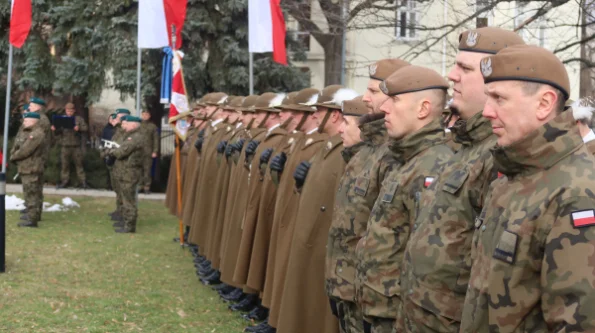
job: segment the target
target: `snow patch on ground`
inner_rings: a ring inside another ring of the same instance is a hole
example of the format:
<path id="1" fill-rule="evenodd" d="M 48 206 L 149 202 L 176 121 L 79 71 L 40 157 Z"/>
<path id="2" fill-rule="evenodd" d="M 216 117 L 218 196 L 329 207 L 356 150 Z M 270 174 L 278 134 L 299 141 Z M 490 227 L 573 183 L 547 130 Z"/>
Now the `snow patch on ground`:
<path id="1" fill-rule="evenodd" d="M 78 208 L 81 206 L 69 197 L 62 198 L 62 204 L 52 204 L 45 202 L 43 204 L 43 212 L 52 212 L 67 211 L 74 208 Z M 7 195 L 5 204 L 6 210 L 20 210 L 25 209 L 24 200 L 20 198 L 15 195 Z"/>

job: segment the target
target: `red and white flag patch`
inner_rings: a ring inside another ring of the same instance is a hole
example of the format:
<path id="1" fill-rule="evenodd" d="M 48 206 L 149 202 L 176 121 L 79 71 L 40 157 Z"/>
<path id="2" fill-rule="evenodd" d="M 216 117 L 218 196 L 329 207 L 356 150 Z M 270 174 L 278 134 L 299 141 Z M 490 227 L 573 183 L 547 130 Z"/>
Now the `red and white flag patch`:
<path id="1" fill-rule="evenodd" d="M 576 228 L 584 227 L 588 226 L 595 225 L 595 211 L 591 209 L 592 210 L 588 210 L 573 212 L 571 216 L 573 225 Z"/>
<path id="2" fill-rule="evenodd" d="M 498 171 L 497 176 L 499 178 L 501 178 L 505 175 L 503 173 L 499 172 Z"/>
<path id="3" fill-rule="evenodd" d="M 427 188 L 433 183 L 435 178 L 433 177 L 425 177 L 424 186 L 426 188 Z"/>

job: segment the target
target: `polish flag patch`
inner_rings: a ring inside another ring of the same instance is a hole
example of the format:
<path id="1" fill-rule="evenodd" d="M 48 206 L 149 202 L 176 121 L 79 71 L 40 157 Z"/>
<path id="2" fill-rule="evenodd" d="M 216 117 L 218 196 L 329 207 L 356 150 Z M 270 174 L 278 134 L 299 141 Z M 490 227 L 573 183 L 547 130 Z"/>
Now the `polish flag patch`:
<path id="1" fill-rule="evenodd" d="M 427 188 L 433 183 L 435 178 L 433 177 L 425 177 L 424 186 L 426 188 Z"/>
<path id="2" fill-rule="evenodd" d="M 576 228 L 585 227 L 593 225 L 595 225 L 595 211 L 591 209 L 592 210 L 588 210 L 573 212 L 571 216 L 573 225 Z"/>
<path id="3" fill-rule="evenodd" d="M 498 171 L 497 176 L 499 178 L 501 178 L 505 175 L 503 173 L 499 172 Z"/>

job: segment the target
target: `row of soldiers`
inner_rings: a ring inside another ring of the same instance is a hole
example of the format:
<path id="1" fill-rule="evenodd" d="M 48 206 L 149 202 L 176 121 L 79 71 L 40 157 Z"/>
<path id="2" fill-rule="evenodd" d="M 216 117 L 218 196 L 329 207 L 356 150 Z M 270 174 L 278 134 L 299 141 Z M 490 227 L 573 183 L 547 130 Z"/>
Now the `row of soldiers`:
<path id="1" fill-rule="evenodd" d="M 459 38 L 459 51 L 448 78 L 452 83 L 451 115 L 457 119 L 448 130 L 441 115 L 447 100 L 448 82 L 435 71 L 396 59 L 383 59 L 369 67 L 369 84 L 363 96 L 345 87 L 333 85 L 319 91 L 310 88 L 286 95 L 270 93 L 243 98 L 214 92 L 203 97 L 188 117 L 191 127 L 180 156 L 182 202 L 177 202 L 175 173 L 171 173 L 165 205 L 184 222 L 200 281 L 214 287 L 233 310 L 246 312 L 245 319 L 266 320 L 245 330 L 251 332 L 523 332 L 578 332 L 595 330 L 595 265 L 591 259 L 595 250 L 595 166 L 593 132 L 588 126 L 595 109 L 590 98 L 568 106 L 570 83 L 563 63 L 549 50 L 526 44 L 515 32 L 487 27 L 463 32 Z"/>

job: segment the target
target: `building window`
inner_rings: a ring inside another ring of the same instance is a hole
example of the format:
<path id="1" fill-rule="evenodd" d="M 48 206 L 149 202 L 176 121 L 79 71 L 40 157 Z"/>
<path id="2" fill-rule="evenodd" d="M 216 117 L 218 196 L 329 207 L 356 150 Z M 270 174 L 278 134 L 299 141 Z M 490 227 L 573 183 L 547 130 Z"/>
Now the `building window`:
<path id="1" fill-rule="evenodd" d="M 416 0 L 402 0 L 401 5 L 397 11 L 396 38 L 400 39 L 415 39 L 419 36 L 416 30 L 416 27 L 419 15 L 417 11 Z"/>
<path id="2" fill-rule="evenodd" d="M 545 46 L 546 34 L 546 28 L 545 21 L 542 16 L 539 20 L 539 29 L 538 33 L 539 45 L 541 47 L 547 47 Z"/>
<path id="3" fill-rule="evenodd" d="M 476 0 L 475 5 L 476 14 L 477 13 L 479 13 L 476 18 L 476 28 L 486 27 L 490 25 L 491 25 L 493 15 L 492 10 L 484 10 L 490 6 L 490 0 Z"/>

